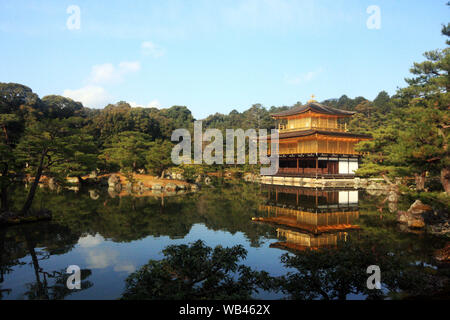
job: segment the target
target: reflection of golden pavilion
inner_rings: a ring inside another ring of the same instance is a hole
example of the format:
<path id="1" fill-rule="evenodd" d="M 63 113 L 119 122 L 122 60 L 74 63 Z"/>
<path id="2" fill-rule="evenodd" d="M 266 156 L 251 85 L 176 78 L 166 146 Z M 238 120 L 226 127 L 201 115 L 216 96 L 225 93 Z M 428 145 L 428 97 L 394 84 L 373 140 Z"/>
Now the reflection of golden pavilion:
<path id="1" fill-rule="evenodd" d="M 348 232 L 326 233 L 315 235 L 301 232 L 288 229 L 277 228 L 277 238 L 286 238 L 286 241 L 283 241 L 272 244 L 271 247 L 294 250 L 299 251 L 307 249 L 316 249 L 330 247 L 335 247 L 339 241 L 347 241 Z"/>
<path id="2" fill-rule="evenodd" d="M 358 191 L 352 190 L 322 190 L 290 187 L 264 186 L 265 191 L 267 191 L 267 201 L 265 205 L 261 205 L 259 209 L 265 216 L 252 219 L 255 221 L 259 221 L 276 225 L 278 238 L 285 238 L 286 241 L 273 244 L 272 246 L 296 250 L 302 250 L 308 248 L 316 249 L 323 247 L 332 247 L 337 245 L 338 241 L 347 239 L 348 231 L 360 229 L 355 223 L 359 217 L 358 200 Z"/>

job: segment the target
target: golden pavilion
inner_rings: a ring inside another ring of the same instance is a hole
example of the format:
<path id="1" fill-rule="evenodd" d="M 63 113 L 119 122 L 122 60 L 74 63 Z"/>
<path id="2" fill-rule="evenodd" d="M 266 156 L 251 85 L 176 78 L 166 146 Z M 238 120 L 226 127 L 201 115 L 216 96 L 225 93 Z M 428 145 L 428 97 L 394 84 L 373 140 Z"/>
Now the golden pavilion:
<path id="1" fill-rule="evenodd" d="M 347 127 L 348 119 L 353 116 L 355 112 L 337 109 L 319 103 L 311 99 L 307 104 L 285 111 L 270 115 L 276 120 L 279 133 L 279 153 L 280 167 L 277 175 L 286 176 L 327 177 L 352 177 L 358 168 L 361 154 L 355 151 L 355 146 L 358 142 L 371 139 L 369 135 L 356 134 L 348 132 Z"/>

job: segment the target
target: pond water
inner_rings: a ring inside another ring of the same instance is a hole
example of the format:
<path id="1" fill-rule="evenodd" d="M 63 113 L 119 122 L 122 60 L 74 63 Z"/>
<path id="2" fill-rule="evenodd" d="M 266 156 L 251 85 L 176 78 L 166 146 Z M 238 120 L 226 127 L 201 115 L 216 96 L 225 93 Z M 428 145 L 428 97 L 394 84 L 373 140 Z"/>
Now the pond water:
<path id="1" fill-rule="evenodd" d="M 441 247 L 440 241 L 421 234 L 410 234 L 399 232 L 392 214 L 385 210 L 379 211 L 375 206 L 383 199 L 357 190 L 323 190 L 235 183 L 222 181 L 215 186 L 206 187 L 195 193 L 167 195 L 158 194 L 136 195 L 118 195 L 92 190 L 53 192 L 41 189 L 37 195 L 34 203 L 35 209 L 46 208 L 53 212 L 53 219 L 49 222 L 41 222 L 0 229 L 0 299 L 119 299 L 124 290 L 126 277 L 152 259 L 163 258 L 161 251 L 168 245 L 191 243 L 201 238 L 210 247 L 243 245 L 249 253 L 243 263 L 257 270 L 265 270 L 274 276 L 283 275 L 288 271 L 279 258 L 287 252 L 294 253 L 308 248 L 335 247 L 349 239 L 358 239 L 363 234 L 385 238 L 394 244 L 403 246 L 413 260 L 432 264 L 431 255 L 434 247 Z M 83 290 L 75 291 L 61 290 L 66 268 L 70 265 L 76 265 L 86 271 L 88 281 Z M 279 293 L 261 292 L 255 298 L 275 299 L 283 297 Z M 18 204 L 24 197 L 24 190 L 17 190 L 12 197 Z M 356 295 L 347 297 L 357 299 L 363 297 Z M 255 217 L 264 221 L 251 221 Z"/>

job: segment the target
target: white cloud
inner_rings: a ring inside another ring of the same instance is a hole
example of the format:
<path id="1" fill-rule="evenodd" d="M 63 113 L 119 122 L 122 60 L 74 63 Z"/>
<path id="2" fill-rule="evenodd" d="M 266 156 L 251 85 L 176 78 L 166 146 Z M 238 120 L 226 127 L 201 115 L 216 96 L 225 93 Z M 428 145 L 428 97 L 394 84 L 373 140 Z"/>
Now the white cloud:
<path id="1" fill-rule="evenodd" d="M 136 268 L 129 260 L 120 259 L 120 255 L 119 251 L 114 249 L 108 248 L 84 248 L 82 252 L 85 258 L 86 264 L 89 269 L 102 269 L 110 267 L 113 267 L 113 270 L 117 272 L 125 272 L 130 273 L 135 272 Z"/>
<path id="2" fill-rule="evenodd" d="M 149 55 L 153 57 L 153 58 L 157 58 L 162 57 L 165 53 L 165 49 L 160 46 L 150 41 L 143 41 L 141 45 L 142 53 L 145 55 Z"/>
<path id="3" fill-rule="evenodd" d="M 89 269 L 102 269 L 111 266 L 116 265 L 118 260 L 119 252 L 116 250 L 106 248 L 104 249 L 88 249 L 86 259 L 87 264 Z"/>
<path id="4" fill-rule="evenodd" d="M 102 85 L 114 85 L 123 82 L 126 75 L 138 72 L 141 68 L 141 65 L 139 61 L 124 61 L 115 66 L 111 63 L 107 63 L 93 66 L 90 74 L 86 82 L 88 84 L 82 88 L 71 90 L 73 89 L 65 89 L 62 95 L 71 98 L 76 101 L 82 102 L 84 106 L 92 108 L 99 108 L 103 107 L 107 104 L 112 102 L 112 97 Z"/>
<path id="5" fill-rule="evenodd" d="M 325 70 L 321 67 L 315 71 L 311 71 L 297 75 L 292 76 L 292 75 L 285 74 L 284 76 L 284 80 L 287 84 L 294 85 L 298 85 L 305 84 L 311 81 L 324 71 Z"/>
<path id="6" fill-rule="evenodd" d="M 97 65 L 93 65 L 90 77 L 89 82 L 96 83 L 101 83 L 114 81 L 118 81 L 119 79 L 118 75 L 115 71 L 115 67 L 112 64 L 108 63 L 107 64 Z"/>
<path id="7" fill-rule="evenodd" d="M 93 65 L 91 72 L 88 82 L 92 84 L 112 84 L 119 83 L 123 81 L 125 75 L 139 71 L 141 67 L 140 62 L 136 61 L 129 62 L 125 61 L 126 62 L 121 62 L 116 68 L 113 64 L 109 63 L 98 65 Z"/>
<path id="8" fill-rule="evenodd" d="M 97 86 L 86 86 L 79 89 L 72 90 L 68 89 L 64 90 L 63 95 L 64 96 L 80 102 L 86 107 L 95 108 L 100 108 L 111 102 L 111 97 L 104 88 Z"/>
<path id="9" fill-rule="evenodd" d="M 78 241 L 78 243 L 81 247 L 86 248 L 94 247 L 97 246 L 103 242 L 104 242 L 104 238 L 99 234 L 97 234 L 94 236 L 88 235 L 84 237 L 80 237 Z"/>
<path id="10" fill-rule="evenodd" d="M 129 102 L 130 106 L 135 107 L 155 108 L 158 108 L 158 110 L 161 106 L 158 100 L 154 100 L 145 105 L 136 103 L 137 102 Z"/>

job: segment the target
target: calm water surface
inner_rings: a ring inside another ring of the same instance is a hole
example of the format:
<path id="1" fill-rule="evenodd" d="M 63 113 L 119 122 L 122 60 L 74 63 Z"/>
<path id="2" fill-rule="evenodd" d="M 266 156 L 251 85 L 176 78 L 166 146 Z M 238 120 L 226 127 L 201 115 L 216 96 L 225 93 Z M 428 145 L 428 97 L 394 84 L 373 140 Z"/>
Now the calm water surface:
<path id="1" fill-rule="evenodd" d="M 284 274 L 288 271 L 280 261 L 281 255 L 287 252 L 293 253 L 309 248 L 332 247 L 351 238 L 356 240 L 363 233 L 391 238 L 392 243 L 402 243 L 416 261 L 430 262 L 432 249 L 429 238 L 423 235 L 399 233 L 392 214 L 378 211 L 375 206 L 382 198 L 353 190 L 324 190 L 266 186 L 222 182 L 216 186 L 204 188 L 197 193 L 170 195 L 152 194 L 131 196 L 111 194 L 97 190 L 83 190 L 77 193 L 69 191 L 58 193 L 40 190 L 36 198 L 35 207 L 51 209 L 55 218 L 50 222 L 42 222 L 0 229 L 0 299 L 13 299 L 63 298 L 68 299 L 118 299 L 123 293 L 127 276 L 152 259 L 160 259 L 164 248 L 169 245 L 190 243 L 200 239 L 212 247 L 219 245 L 226 246 L 243 245 L 248 252 L 247 258 L 243 263 L 257 270 L 264 270 L 275 276 Z M 61 290 L 65 270 L 70 265 L 77 265 L 86 271 L 85 289 L 78 291 Z M 262 292 L 256 298 L 282 298 L 280 294 Z M 19 204 L 24 195 L 19 189 L 13 196 Z M 263 218 L 272 223 L 251 221 L 253 217 Z"/>

